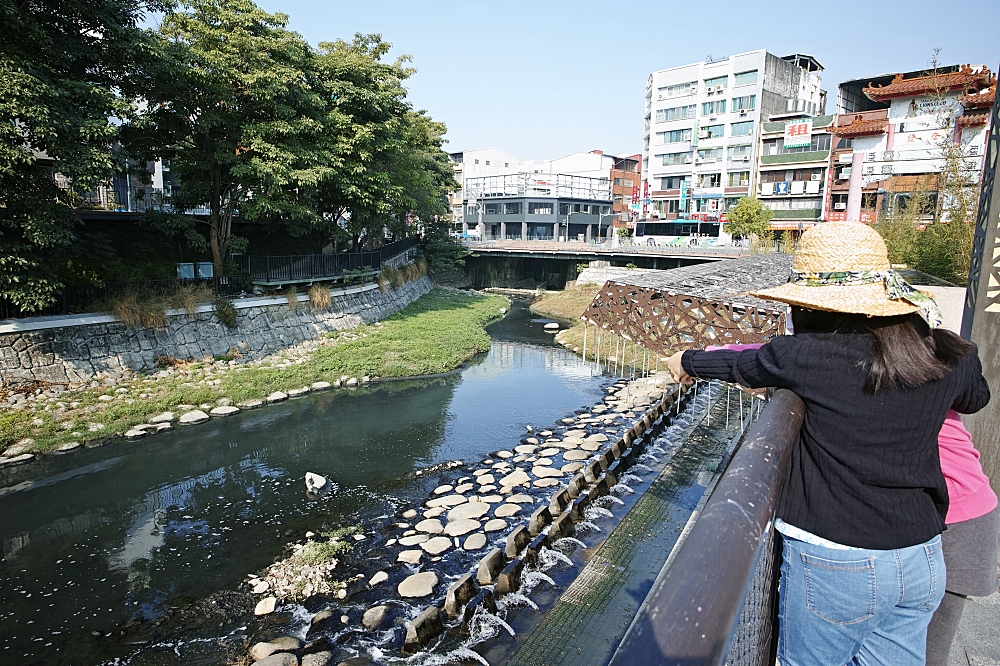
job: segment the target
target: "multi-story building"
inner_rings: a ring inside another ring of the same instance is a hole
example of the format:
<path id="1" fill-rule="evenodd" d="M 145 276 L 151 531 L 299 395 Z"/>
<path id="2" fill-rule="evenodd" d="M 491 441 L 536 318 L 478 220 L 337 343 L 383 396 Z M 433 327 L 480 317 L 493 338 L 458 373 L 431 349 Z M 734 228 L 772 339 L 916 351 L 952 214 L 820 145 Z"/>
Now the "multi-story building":
<path id="1" fill-rule="evenodd" d="M 947 202 L 937 203 L 945 152 L 947 145 L 958 147 L 969 170 L 981 169 L 985 153 L 987 113 L 995 95 L 995 78 L 986 67 L 964 65 L 859 79 L 842 83 L 838 91 L 838 117 L 830 132 L 835 136 L 831 167 L 834 173 L 831 189 L 831 219 L 859 220 L 873 223 L 882 212 L 905 206 L 917 196 L 924 199 L 924 220 L 931 221 L 939 211 L 947 208 Z"/>
<path id="2" fill-rule="evenodd" d="M 642 173 L 642 213 L 647 219 L 672 220 L 688 218 L 715 219 L 739 198 L 755 191 L 756 146 L 761 120 L 773 115 L 795 112 L 813 115 L 825 113 L 826 93 L 821 87 L 821 64 L 811 56 L 796 54 L 781 58 L 760 50 L 658 71 L 650 75 L 646 89 Z"/>
<path id="3" fill-rule="evenodd" d="M 769 120 L 762 123 L 757 153 L 756 178 L 757 185 L 754 193 L 773 213 L 771 229 L 801 231 L 824 219 L 828 208 L 829 178 L 829 158 L 831 146 L 830 126 L 834 120 L 833 115 L 814 116 L 798 113 L 770 116 Z"/>
<path id="4" fill-rule="evenodd" d="M 455 178 L 461 189 L 448 195 L 452 214 L 453 229 L 468 234 L 468 224 L 464 217 L 464 202 L 466 198 L 464 191 L 465 182 L 467 178 L 478 178 L 488 176 L 518 173 L 520 166 L 520 162 L 516 156 L 494 148 L 482 148 L 455 152 L 449 154 Z"/>
<path id="5" fill-rule="evenodd" d="M 610 173 L 611 185 L 612 210 L 615 214 L 614 226 L 626 226 L 638 211 L 641 186 L 641 166 L 642 155 L 636 154 L 627 156 L 621 156 L 615 159 Z"/>

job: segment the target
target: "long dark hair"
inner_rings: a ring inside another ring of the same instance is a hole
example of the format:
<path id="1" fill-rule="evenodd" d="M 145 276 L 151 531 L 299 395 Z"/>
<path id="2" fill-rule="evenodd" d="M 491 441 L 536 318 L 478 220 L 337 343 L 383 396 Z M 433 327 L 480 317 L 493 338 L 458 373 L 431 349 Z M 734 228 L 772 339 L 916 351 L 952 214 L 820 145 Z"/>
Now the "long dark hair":
<path id="1" fill-rule="evenodd" d="M 950 331 L 940 328 L 931 330 L 917 314 L 886 317 L 870 317 L 866 315 L 814 310 L 792 306 L 792 319 L 795 333 L 845 334 L 870 335 L 872 340 L 871 356 L 864 362 L 869 371 L 863 391 L 872 394 L 889 387 L 912 388 L 943 378 L 959 360 L 974 349 L 974 345 Z"/>

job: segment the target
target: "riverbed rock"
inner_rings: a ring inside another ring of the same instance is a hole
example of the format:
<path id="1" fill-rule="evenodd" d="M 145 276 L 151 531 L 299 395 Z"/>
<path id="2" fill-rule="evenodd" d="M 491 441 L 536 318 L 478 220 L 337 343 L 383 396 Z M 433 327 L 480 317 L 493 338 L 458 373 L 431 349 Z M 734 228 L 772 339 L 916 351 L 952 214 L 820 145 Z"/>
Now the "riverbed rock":
<path id="1" fill-rule="evenodd" d="M 554 447 L 550 447 L 542 450 L 538 452 L 538 456 L 547 457 L 557 455 L 562 451 L 558 448 Z"/>
<path id="2" fill-rule="evenodd" d="M 293 654 L 285 652 L 277 653 L 258 661 L 255 661 L 252 666 L 300 666 L 297 657 Z"/>
<path id="3" fill-rule="evenodd" d="M 220 406 L 212 409 L 209 413 L 211 417 L 227 417 L 235 414 L 241 411 L 238 407 L 232 406 Z"/>
<path id="4" fill-rule="evenodd" d="M 292 653 L 302 648 L 304 644 L 300 639 L 294 637 L 287 636 L 264 642 L 259 642 L 253 645 L 250 650 L 250 656 L 253 660 L 258 661 L 266 658 L 276 653 Z"/>
<path id="5" fill-rule="evenodd" d="M 386 571 L 378 571 L 373 575 L 369 581 L 369 585 L 373 588 L 383 582 L 387 581 L 389 577 Z"/>
<path id="6" fill-rule="evenodd" d="M 553 462 L 551 458 L 539 458 L 533 462 L 534 465 L 539 466 L 551 466 Z"/>
<path id="7" fill-rule="evenodd" d="M 586 430 L 577 429 L 569 430 L 563 434 L 564 438 L 577 438 L 584 439 L 587 435 Z"/>
<path id="8" fill-rule="evenodd" d="M 350 387 L 357 387 L 359 382 L 357 378 L 348 378 L 344 384 L 345 386 Z"/>
<path id="9" fill-rule="evenodd" d="M 475 533 L 468 536 L 463 544 L 462 548 L 466 551 L 472 551 L 479 550 L 486 546 L 488 542 L 487 537 L 482 533 Z"/>
<path id="10" fill-rule="evenodd" d="M 588 459 L 591 455 L 591 452 L 583 450 L 573 450 L 567 451 L 563 454 L 564 459 L 568 461 L 580 461 Z"/>
<path id="11" fill-rule="evenodd" d="M 185 413 L 178 419 L 178 423 L 182 425 L 188 425 L 201 423 L 207 421 L 210 417 L 204 411 L 198 410 L 194 410 Z"/>
<path id="12" fill-rule="evenodd" d="M 131 440 L 138 439 L 144 437 L 149 434 L 146 430 L 142 429 L 133 428 L 128 430 L 124 434 L 124 438 Z"/>
<path id="13" fill-rule="evenodd" d="M 415 549 L 413 550 L 406 550 L 399 553 L 397 557 L 397 562 L 415 565 L 419 563 L 424 553 L 421 549 Z"/>
<path id="14" fill-rule="evenodd" d="M 436 536 L 420 544 L 420 547 L 426 552 L 433 556 L 439 555 L 450 549 L 452 546 L 452 542 L 450 538 L 442 536 Z"/>
<path id="15" fill-rule="evenodd" d="M 608 436 L 603 433 L 595 433 L 597 434 L 590 435 L 585 438 L 585 441 L 589 441 L 604 442 L 608 441 Z"/>
<path id="16" fill-rule="evenodd" d="M 332 485 L 330 481 L 321 475 L 310 472 L 305 473 L 305 483 L 307 492 L 314 494 L 321 495 L 328 493 L 331 489 Z"/>
<path id="17" fill-rule="evenodd" d="M 440 520 L 436 519 L 426 519 L 421 521 L 414 526 L 417 531 L 429 534 L 440 534 L 444 531 L 444 527 Z"/>
<path id="18" fill-rule="evenodd" d="M 262 407 L 265 401 L 258 399 L 249 399 L 237 403 L 237 406 L 244 410 L 248 410 L 255 409 Z"/>
<path id="19" fill-rule="evenodd" d="M 508 518 L 518 513 L 521 507 L 516 504 L 507 503 L 500 506 L 495 510 L 494 515 L 498 518 Z"/>
<path id="20" fill-rule="evenodd" d="M 400 583 L 397 588 L 398 594 L 404 598 L 418 598 L 428 596 L 433 593 L 434 588 L 438 582 L 438 578 L 436 573 L 431 571 L 414 574 L 409 576 Z"/>
<path id="21" fill-rule="evenodd" d="M 481 525 L 480 521 L 469 519 L 461 519 L 449 523 L 445 528 L 444 532 L 447 536 L 458 537 L 480 529 Z"/>
<path id="22" fill-rule="evenodd" d="M 277 600 L 274 596 L 270 596 L 261 600 L 256 604 L 254 612 L 256 616 L 266 615 L 274 612 Z"/>
<path id="23" fill-rule="evenodd" d="M 481 485 L 490 485 L 495 483 L 495 477 L 491 474 L 484 474 L 476 477 L 476 482 Z"/>
<path id="24" fill-rule="evenodd" d="M 454 494 L 452 495 L 447 495 L 443 497 L 439 497 L 429 500 L 425 503 L 427 507 L 431 508 L 442 507 L 451 507 L 466 503 L 468 499 L 461 495 Z"/>
<path id="25" fill-rule="evenodd" d="M 592 441 L 582 443 L 580 448 L 584 451 L 591 452 L 595 452 L 601 448 L 601 442 Z"/>
<path id="26" fill-rule="evenodd" d="M 496 457 L 503 459 L 507 459 L 513 457 L 515 453 L 505 450 L 496 452 Z"/>
<path id="27" fill-rule="evenodd" d="M 175 419 L 175 413 L 167 411 L 160 414 L 149 419 L 148 423 L 152 424 L 165 423 L 172 423 Z"/>
<path id="28" fill-rule="evenodd" d="M 535 445 L 525 444 L 514 447 L 514 452 L 521 454 L 529 455 L 535 452 L 539 448 Z"/>
<path id="29" fill-rule="evenodd" d="M 455 492 L 459 494 L 463 494 L 472 490 L 476 487 L 471 483 L 464 483 L 466 484 L 461 484 L 455 487 Z"/>
<path id="30" fill-rule="evenodd" d="M 565 474 L 560 470 L 554 469 L 550 467 L 539 466 L 533 468 L 531 473 L 536 477 L 540 478 L 555 477 L 560 477 Z"/>
<path id="31" fill-rule="evenodd" d="M 474 519 L 479 518 L 487 514 L 491 508 L 490 504 L 482 502 L 471 502 L 455 507 L 448 512 L 448 521 L 454 521 L 468 519 Z"/>
<path id="32" fill-rule="evenodd" d="M 499 503 L 503 501 L 503 497 L 500 495 L 487 495 L 479 498 L 480 502 L 491 504 L 495 504 Z"/>
<path id="33" fill-rule="evenodd" d="M 487 493 L 496 492 L 498 489 L 496 485 L 492 484 L 488 484 L 480 487 L 479 491 L 483 493 Z"/>
<path id="34" fill-rule="evenodd" d="M 0 457 L 0 468 L 27 463 L 36 457 L 32 454 L 25 453 L 17 455 Z"/>
<path id="35" fill-rule="evenodd" d="M 440 485 L 431 492 L 435 495 L 442 495 L 447 493 L 451 493 L 454 488 L 452 485 Z"/>
<path id="36" fill-rule="evenodd" d="M 514 504 L 530 504 L 534 503 L 534 499 L 530 496 L 525 494 L 515 494 L 510 496 L 506 500 L 506 502 Z"/>
<path id="37" fill-rule="evenodd" d="M 388 615 L 389 607 L 385 605 L 378 605 L 366 610 L 362 618 L 362 625 L 366 628 L 372 631 L 377 630 L 382 624 Z"/>
<path id="38" fill-rule="evenodd" d="M 321 630 L 332 624 L 336 617 L 333 611 L 329 610 L 322 610 L 317 613 L 311 618 L 309 632 L 310 634 Z"/>
<path id="39" fill-rule="evenodd" d="M 423 518 L 435 518 L 441 516 L 448 510 L 444 507 L 436 507 L 423 512 Z"/>
<path id="40" fill-rule="evenodd" d="M 518 469 L 504 477 L 500 481 L 500 487 L 513 487 L 530 483 L 531 479 L 525 471 Z"/>
<path id="41" fill-rule="evenodd" d="M 501 519 L 493 519 L 486 522 L 483 529 L 486 533 L 492 532 L 501 531 L 507 528 L 508 525 L 506 521 Z"/>
<path id="42" fill-rule="evenodd" d="M 258 594 L 263 594 L 267 592 L 270 588 L 270 584 L 266 581 L 258 581 L 254 586 L 251 593 Z"/>
<path id="43" fill-rule="evenodd" d="M 311 384 L 312 390 L 318 391 L 330 389 L 332 387 L 331 383 L 324 381 L 319 381 Z"/>
<path id="44" fill-rule="evenodd" d="M 286 393 L 279 391 L 275 391 L 267 396 L 266 401 L 269 403 L 274 403 L 286 400 L 288 399 L 288 395 Z"/>
<path id="45" fill-rule="evenodd" d="M 556 486 L 560 483 L 558 479 L 552 478 L 542 478 L 533 482 L 532 486 L 539 488 L 544 488 Z"/>
<path id="46" fill-rule="evenodd" d="M 559 468 L 562 472 L 569 474 L 573 474 L 577 472 L 584 467 L 581 462 L 571 462 L 564 465 Z"/>
<path id="47" fill-rule="evenodd" d="M 321 651 L 304 655 L 301 662 L 300 666 L 327 666 L 332 662 L 333 656 L 333 652 L 329 650 Z"/>
<path id="48" fill-rule="evenodd" d="M 409 509 L 402 513 L 402 518 L 410 519 L 415 518 L 418 514 L 417 510 L 413 509 Z"/>
<path id="49" fill-rule="evenodd" d="M 409 547 L 421 544 L 427 541 L 430 537 L 426 534 L 416 534 L 404 537 L 399 540 L 399 544 L 405 547 Z"/>

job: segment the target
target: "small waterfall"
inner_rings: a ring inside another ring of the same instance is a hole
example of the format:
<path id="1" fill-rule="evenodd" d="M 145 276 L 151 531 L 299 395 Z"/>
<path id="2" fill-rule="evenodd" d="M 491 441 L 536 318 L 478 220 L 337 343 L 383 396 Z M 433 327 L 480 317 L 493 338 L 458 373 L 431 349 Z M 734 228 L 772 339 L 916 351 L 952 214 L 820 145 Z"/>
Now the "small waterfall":
<path id="1" fill-rule="evenodd" d="M 651 468 L 644 464 L 640 463 L 637 463 L 631 468 L 635 471 L 645 473 L 653 472 L 652 468 Z"/>
<path id="2" fill-rule="evenodd" d="M 595 524 L 589 521 L 583 521 L 576 524 L 575 528 L 578 532 L 581 531 L 591 531 L 602 532 L 602 530 Z"/>
<path id="3" fill-rule="evenodd" d="M 526 571 L 522 576 L 522 585 L 519 592 L 527 594 L 537 586 L 541 582 L 545 582 L 554 588 L 556 585 L 555 581 L 550 577 L 540 571 Z"/>
<path id="4" fill-rule="evenodd" d="M 639 483 L 644 482 L 642 478 L 634 474 L 630 473 L 625 473 L 621 478 L 621 482 L 634 483 Z"/>
<path id="5" fill-rule="evenodd" d="M 586 549 L 586 545 L 581 541 L 573 537 L 563 537 L 553 543 L 554 548 L 559 549 L 561 553 L 566 551 L 571 552 L 577 548 L 581 548 Z"/>
<path id="6" fill-rule="evenodd" d="M 498 610 L 505 610 L 513 607 L 525 605 L 537 611 L 539 608 L 531 599 L 524 595 L 519 593 L 511 593 L 502 597 L 498 602 Z"/>
<path id="7" fill-rule="evenodd" d="M 623 483 L 619 483 L 610 488 L 611 493 L 620 496 L 634 494 L 635 490 Z"/>
<path id="8" fill-rule="evenodd" d="M 647 452 L 653 454 L 662 455 L 667 452 L 663 448 L 656 444 L 649 444 L 651 445 L 647 448 Z M 640 459 L 641 461 L 641 456 Z"/>
<path id="9" fill-rule="evenodd" d="M 489 612 L 480 605 L 475 611 L 468 624 L 469 638 L 465 643 L 465 646 L 470 647 L 477 645 L 485 641 L 490 640 L 498 635 L 501 629 L 507 631 L 513 637 L 515 634 L 514 630 L 500 617 Z"/>
<path id="10" fill-rule="evenodd" d="M 609 510 L 603 507 L 597 506 L 591 506 L 586 509 L 584 513 L 585 518 L 589 521 L 593 521 L 602 518 L 613 518 L 614 514 Z"/>
<path id="11" fill-rule="evenodd" d="M 546 571 L 559 564 L 564 564 L 571 567 L 573 564 L 569 557 L 560 551 L 543 547 L 539 552 L 539 570 Z"/>
<path id="12" fill-rule="evenodd" d="M 639 458 L 639 463 L 648 463 L 654 465 L 661 460 L 655 456 L 651 453 L 643 453 Z"/>

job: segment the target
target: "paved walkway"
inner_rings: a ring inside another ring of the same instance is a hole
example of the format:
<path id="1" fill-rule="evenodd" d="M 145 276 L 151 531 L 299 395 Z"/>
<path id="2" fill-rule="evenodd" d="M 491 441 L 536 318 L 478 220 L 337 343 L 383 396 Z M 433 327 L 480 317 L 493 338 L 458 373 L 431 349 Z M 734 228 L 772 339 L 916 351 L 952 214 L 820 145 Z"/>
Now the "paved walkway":
<path id="1" fill-rule="evenodd" d="M 949 666 L 1000 666 L 1000 592 L 989 597 L 981 598 L 974 598 L 967 603 L 959 628 L 959 633 L 954 642 L 950 653 Z"/>

